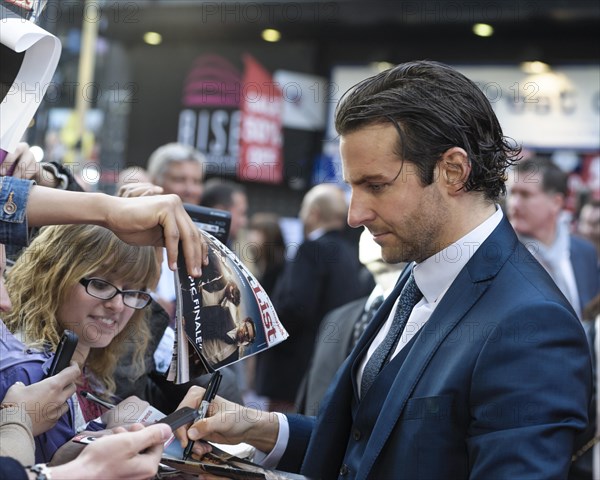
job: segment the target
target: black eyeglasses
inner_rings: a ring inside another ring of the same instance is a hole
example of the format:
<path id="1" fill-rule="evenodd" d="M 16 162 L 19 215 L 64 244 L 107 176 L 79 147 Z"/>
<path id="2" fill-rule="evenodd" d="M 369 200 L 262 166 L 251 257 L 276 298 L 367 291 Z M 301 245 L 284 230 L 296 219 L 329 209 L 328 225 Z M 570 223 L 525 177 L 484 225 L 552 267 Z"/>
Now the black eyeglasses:
<path id="1" fill-rule="evenodd" d="M 131 290 L 121 290 L 107 281 L 97 278 L 84 278 L 79 281 L 85 288 L 88 294 L 96 298 L 104 300 L 109 300 L 115 297 L 116 295 L 121 294 L 123 298 L 123 303 L 127 306 L 136 309 L 142 309 L 149 305 L 152 299 L 151 295 L 145 291 Z"/>

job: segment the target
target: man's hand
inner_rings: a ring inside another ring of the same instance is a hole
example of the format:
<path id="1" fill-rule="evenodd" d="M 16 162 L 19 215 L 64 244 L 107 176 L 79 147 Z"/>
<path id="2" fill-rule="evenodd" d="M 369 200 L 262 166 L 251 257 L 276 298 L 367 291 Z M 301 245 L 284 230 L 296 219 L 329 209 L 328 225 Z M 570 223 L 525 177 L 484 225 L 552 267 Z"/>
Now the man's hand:
<path id="1" fill-rule="evenodd" d="M 68 411 L 69 407 L 66 402 L 76 391 L 75 383 L 81 373 L 79 367 L 73 362 L 68 368 L 53 376 L 36 383 L 26 386 L 19 382 L 11 386 L 3 399 L 3 403 L 15 403 L 25 411 L 29 413 L 32 423 L 32 430 L 33 436 L 40 435 L 53 427 L 62 415 Z"/>
<path id="2" fill-rule="evenodd" d="M 179 428 L 175 434 L 184 448 L 188 444 L 188 439 L 195 440 L 201 439 L 224 444 L 237 444 L 245 442 L 264 452 L 270 452 L 275 445 L 279 430 L 278 419 L 274 413 L 251 409 L 228 401 L 221 397 L 217 396 L 210 405 L 206 418 L 198 421 L 192 425 Z M 202 399 L 205 389 L 197 386 L 192 386 L 178 407 L 188 406 L 197 409 Z M 203 442 L 196 442 L 192 452 L 200 457 L 211 450 L 210 446 Z"/>

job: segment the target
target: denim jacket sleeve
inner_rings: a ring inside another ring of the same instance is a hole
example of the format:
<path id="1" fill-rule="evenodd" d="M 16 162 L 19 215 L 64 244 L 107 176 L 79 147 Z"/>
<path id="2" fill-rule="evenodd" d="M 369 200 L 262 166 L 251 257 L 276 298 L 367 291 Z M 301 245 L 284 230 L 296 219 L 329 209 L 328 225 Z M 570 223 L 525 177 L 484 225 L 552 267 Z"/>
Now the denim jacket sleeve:
<path id="1" fill-rule="evenodd" d="M 26 210 L 30 189 L 34 183 L 33 181 L 4 176 L 0 178 L 0 243 L 25 246 L 28 241 L 28 228 L 26 216 Z"/>

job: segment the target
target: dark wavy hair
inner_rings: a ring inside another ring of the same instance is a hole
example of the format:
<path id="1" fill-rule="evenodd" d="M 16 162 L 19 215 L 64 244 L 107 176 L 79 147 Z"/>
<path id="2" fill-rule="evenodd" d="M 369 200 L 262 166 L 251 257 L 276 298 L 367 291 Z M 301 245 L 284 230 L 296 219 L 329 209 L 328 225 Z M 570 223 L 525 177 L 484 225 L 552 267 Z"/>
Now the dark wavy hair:
<path id="1" fill-rule="evenodd" d="M 391 123 L 395 126 L 399 134 L 396 154 L 402 159 L 415 165 L 422 184 L 427 186 L 433 182 L 434 170 L 443 153 L 453 147 L 461 147 L 466 151 L 472 168 L 470 175 L 463 187 L 467 191 L 482 192 L 487 199 L 494 201 L 506 193 L 506 169 L 519 159 L 520 149 L 513 140 L 504 136 L 500 125 L 487 98 L 476 84 L 449 66 L 433 61 L 417 61 L 404 63 L 362 81 L 345 93 L 335 112 L 335 126 L 339 135 L 345 135 L 369 125 Z"/>

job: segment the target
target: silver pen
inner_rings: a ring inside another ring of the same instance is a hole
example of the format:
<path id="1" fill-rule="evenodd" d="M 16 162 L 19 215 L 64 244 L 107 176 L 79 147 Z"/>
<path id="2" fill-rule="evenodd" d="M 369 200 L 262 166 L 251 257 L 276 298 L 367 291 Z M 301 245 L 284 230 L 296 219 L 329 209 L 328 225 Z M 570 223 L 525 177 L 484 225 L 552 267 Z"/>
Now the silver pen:
<path id="1" fill-rule="evenodd" d="M 91 393 L 87 391 L 82 391 L 81 394 L 87 399 L 105 408 L 110 409 L 111 409 L 115 408 L 115 405 L 101 399 L 97 397 Z"/>

